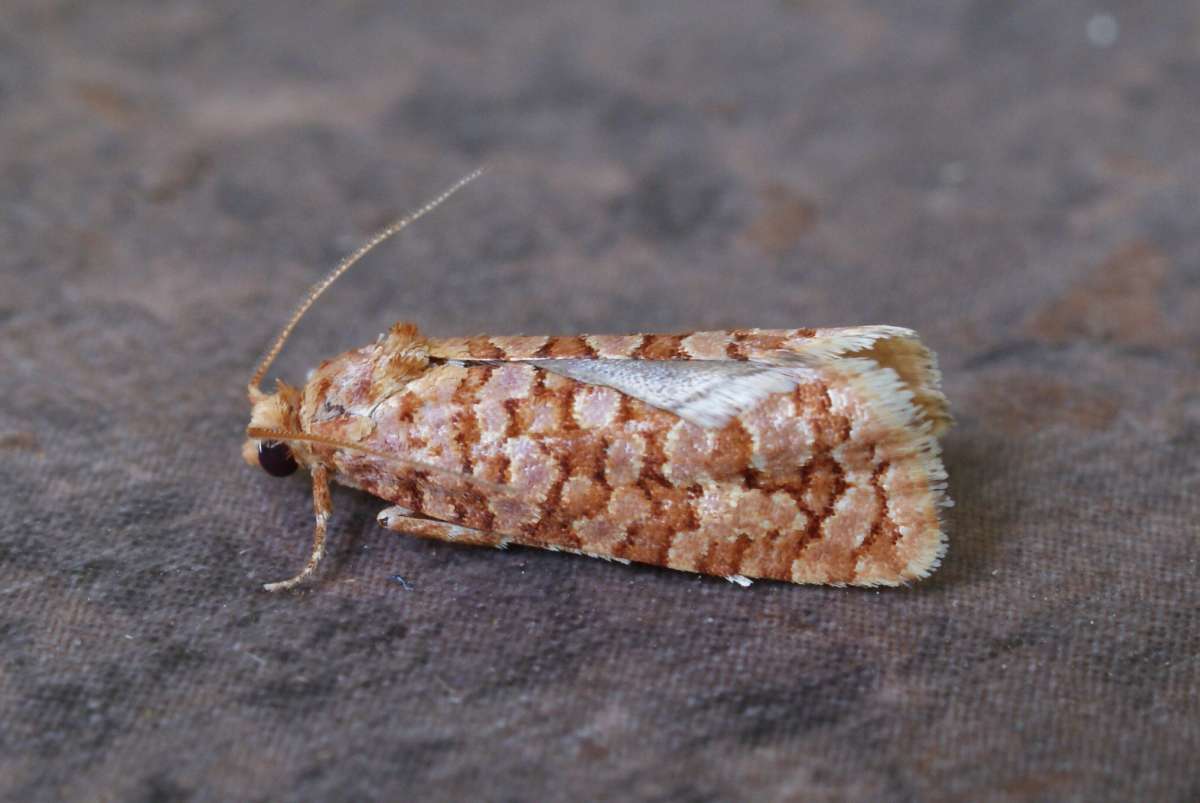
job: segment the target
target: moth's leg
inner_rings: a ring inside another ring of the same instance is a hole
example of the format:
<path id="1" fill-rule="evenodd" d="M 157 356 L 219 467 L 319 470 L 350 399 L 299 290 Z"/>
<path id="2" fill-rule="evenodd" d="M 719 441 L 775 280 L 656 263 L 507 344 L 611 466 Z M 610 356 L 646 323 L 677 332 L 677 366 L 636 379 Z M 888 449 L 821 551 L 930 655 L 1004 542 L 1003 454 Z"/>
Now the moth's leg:
<path id="1" fill-rule="evenodd" d="M 265 584 L 264 589 L 270 592 L 290 589 L 298 585 L 314 573 L 324 555 L 327 527 L 327 523 L 332 511 L 328 474 L 328 470 L 323 466 L 316 466 L 312 471 L 315 524 L 312 552 L 306 565 L 300 573 L 287 580 Z"/>
<path id="2" fill-rule="evenodd" d="M 454 543 L 484 546 L 505 547 L 508 539 L 497 533 L 474 529 L 442 521 L 412 516 L 412 511 L 403 507 L 395 506 L 384 509 L 376 517 L 380 525 L 390 530 L 412 534 L 421 537 L 446 541 Z"/>

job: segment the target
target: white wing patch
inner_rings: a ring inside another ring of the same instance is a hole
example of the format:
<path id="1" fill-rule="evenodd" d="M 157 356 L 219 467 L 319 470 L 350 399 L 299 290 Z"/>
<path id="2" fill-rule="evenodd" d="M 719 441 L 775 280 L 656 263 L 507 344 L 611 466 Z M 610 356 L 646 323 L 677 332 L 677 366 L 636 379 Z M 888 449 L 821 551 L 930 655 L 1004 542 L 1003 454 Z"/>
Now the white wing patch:
<path id="1" fill-rule="evenodd" d="M 708 429 L 718 429 L 731 418 L 753 406 L 770 394 L 791 391 L 798 384 L 810 378 L 810 370 L 800 366 L 777 366 L 747 361 L 719 360 L 619 360 L 597 359 L 533 359 L 522 362 L 586 383 L 607 386 Z"/>

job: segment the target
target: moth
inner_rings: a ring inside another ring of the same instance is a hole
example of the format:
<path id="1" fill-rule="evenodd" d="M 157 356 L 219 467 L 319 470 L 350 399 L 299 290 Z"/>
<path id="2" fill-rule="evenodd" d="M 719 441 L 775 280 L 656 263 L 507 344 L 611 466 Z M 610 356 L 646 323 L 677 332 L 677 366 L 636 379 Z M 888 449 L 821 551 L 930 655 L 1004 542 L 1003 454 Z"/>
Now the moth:
<path id="1" fill-rule="evenodd" d="M 295 587 L 315 573 L 324 553 L 333 481 L 387 501 L 377 520 L 388 529 L 452 543 L 498 547 L 516 544 L 721 576 L 745 585 L 755 578 L 805 583 L 866 586 L 895 585 L 926 576 L 939 564 L 947 546 L 938 514 L 949 502 L 937 437 L 952 423 L 934 355 L 911 330 L 892 326 L 774 330 L 747 329 L 669 334 L 427 338 L 411 323 L 397 323 L 374 343 L 325 361 L 298 388 L 279 380 L 273 394 L 260 389 L 262 379 L 300 318 L 332 283 L 372 248 L 433 209 L 480 174 L 476 170 L 422 208 L 375 235 L 313 288 L 266 353 L 248 384 L 251 418 L 242 452 L 246 462 L 281 477 L 303 466 L 311 473 L 316 524 L 310 559 L 297 576 L 264 586 L 272 591 Z"/>

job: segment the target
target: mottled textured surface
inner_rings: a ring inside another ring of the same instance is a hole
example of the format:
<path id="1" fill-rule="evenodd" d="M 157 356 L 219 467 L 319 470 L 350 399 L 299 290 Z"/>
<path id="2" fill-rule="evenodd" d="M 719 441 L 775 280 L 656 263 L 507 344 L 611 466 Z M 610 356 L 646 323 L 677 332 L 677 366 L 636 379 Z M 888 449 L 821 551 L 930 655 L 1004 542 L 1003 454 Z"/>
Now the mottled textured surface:
<path id="1" fill-rule="evenodd" d="M 273 395 L 252 390 L 253 408 L 243 457 L 250 466 L 270 468 L 261 451 L 289 442 L 296 461 L 310 470 L 323 466 L 336 483 L 368 492 L 398 506 L 380 519 L 392 530 L 490 546 L 525 545 L 720 576 L 834 585 L 891 586 L 928 576 L 946 551 L 940 518 L 946 480 L 935 435 L 949 424 L 933 358 L 910 331 L 893 327 L 786 330 L 747 330 L 627 336 L 539 336 L 428 340 L 412 324 L 398 324 L 376 342 L 321 362 L 301 391 L 281 382 Z M 718 387 L 737 401 L 733 410 L 719 416 L 711 403 Z M 713 422 L 698 425 L 686 416 L 709 399 Z M 713 380 L 712 388 L 697 382 L 696 369 Z M 317 516 L 327 519 L 330 506 L 317 504 Z M 326 482 L 315 474 L 315 486 L 323 497 Z"/>
<path id="2" fill-rule="evenodd" d="M 1200 462 L 1200 13 L 1192 3 L 779 2 L 689 4 L 510 3 L 500 12 L 466 4 L 92 3 L 9 0 L 0 13 L 0 794 L 11 799 L 310 799 L 335 796 L 525 799 L 1196 799 L 1200 742 L 1200 606 L 1196 592 Z M 258 589 L 304 562 L 312 523 L 308 483 L 272 478 L 240 461 L 247 374 L 304 288 L 373 228 L 484 161 L 494 173 L 361 266 L 303 324 L 275 369 L 295 384 L 322 358 L 370 341 L 397 319 L 416 320 L 430 336 L 893 324 L 915 327 L 939 354 L 958 424 L 943 440 L 952 497 L 949 555 L 935 576 L 906 590 L 868 591 L 729 582 L 534 550 L 497 552 L 400 537 L 376 525 L 377 500 L 336 490 L 330 554 L 318 588 L 275 596 Z"/>

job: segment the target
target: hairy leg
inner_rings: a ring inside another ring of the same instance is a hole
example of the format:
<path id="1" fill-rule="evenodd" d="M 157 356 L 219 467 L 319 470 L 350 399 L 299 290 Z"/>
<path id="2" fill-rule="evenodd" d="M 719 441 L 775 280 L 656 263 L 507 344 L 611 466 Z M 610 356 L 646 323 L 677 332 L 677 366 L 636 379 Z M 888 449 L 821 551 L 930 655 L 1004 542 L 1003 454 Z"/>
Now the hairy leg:
<path id="1" fill-rule="evenodd" d="M 270 592 L 290 589 L 301 583 L 314 573 L 324 555 L 327 525 L 332 509 L 327 468 L 318 465 L 312 471 L 315 526 L 312 550 L 305 568 L 295 576 L 287 580 L 265 584 L 264 589 Z"/>
<path id="2" fill-rule="evenodd" d="M 497 533 L 473 529 L 450 523 L 411 515 L 412 511 L 398 506 L 383 509 L 377 516 L 377 520 L 381 526 L 394 531 L 407 533 L 425 538 L 441 540 L 453 543 L 504 548 L 508 541 L 506 537 Z"/>

